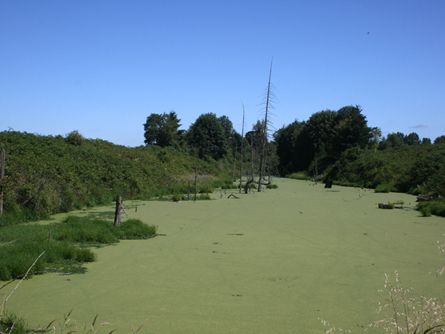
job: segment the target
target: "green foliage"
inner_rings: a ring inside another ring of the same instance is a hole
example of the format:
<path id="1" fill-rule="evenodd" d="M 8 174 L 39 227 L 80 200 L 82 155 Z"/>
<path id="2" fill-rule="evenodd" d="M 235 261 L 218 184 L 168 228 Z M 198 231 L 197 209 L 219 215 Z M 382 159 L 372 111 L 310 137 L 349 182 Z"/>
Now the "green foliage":
<path id="1" fill-rule="evenodd" d="M 76 130 L 71 132 L 66 135 L 65 140 L 68 144 L 79 146 L 80 145 L 85 141 L 85 138 Z"/>
<path id="2" fill-rule="evenodd" d="M 109 222 L 99 219 L 69 216 L 64 222 L 47 225 L 25 224 L 12 225 L 0 227 L 0 280 L 6 280 L 22 277 L 37 257 L 44 251 L 46 252 L 33 268 L 30 274 L 36 274 L 51 270 L 70 272 L 77 270 L 82 263 L 95 261 L 95 256 L 90 249 L 83 247 L 90 245 L 115 243 L 123 239 L 146 239 L 156 236 L 156 227 L 147 225 L 138 220 L 131 219 L 124 222 L 119 226 L 114 226 Z"/>
<path id="3" fill-rule="evenodd" d="M 363 148 L 367 146 L 371 137 L 371 130 L 367 125 L 366 117 L 362 113 L 360 106 L 345 106 L 337 111 L 337 114 L 335 120 L 335 132 L 333 152 L 337 157 L 346 150 L 353 147 L 359 147 Z"/>
<path id="4" fill-rule="evenodd" d="M 171 111 L 173 112 L 160 114 L 153 113 L 148 116 L 144 125 L 144 129 L 145 145 L 157 145 L 161 147 L 172 146 L 178 144 L 180 133 L 179 135 L 178 129 L 180 126 L 180 121 L 177 116 L 175 112 Z"/>
<path id="5" fill-rule="evenodd" d="M 309 166 L 314 157 L 313 143 L 310 137 L 306 123 L 295 121 L 289 125 L 278 130 L 274 135 L 274 137 L 277 149 L 277 154 L 279 158 L 278 170 L 281 175 L 287 175 L 293 171 L 302 170 L 306 170 Z"/>
<path id="6" fill-rule="evenodd" d="M 428 216 L 435 215 L 445 217 L 445 200 L 440 200 L 438 201 L 434 201 L 422 202 L 418 203 L 417 209 L 421 212 L 422 216 Z"/>
<path id="7" fill-rule="evenodd" d="M 279 130 L 275 134 L 275 139 L 277 147 L 277 153 L 280 159 L 278 168 L 281 175 L 285 175 L 297 171 L 310 171 L 311 174 L 318 174 L 323 171 L 329 166 L 337 160 L 344 151 L 350 148 L 357 147 L 363 148 L 368 146 L 375 145 L 375 141 L 379 138 L 380 134 L 379 129 L 375 128 L 372 129 L 368 127 L 366 118 L 362 113 L 361 107 L 356 106 L 347 106 L 335 111 L 327 110 L 315 113 L 311 116 L 307 122 L 294 122 L 287 126 Z"/>
<path id="8" fill-rule="evenodd" d="M 330 178 L 340 182 L 346 182 L 352 185 L 370 188 L 374 188 L 378 187 L 377 191 L 388 190 L 386 191 L 408 192 L 414 194 L 430 192 L 444 196 L 445 194 L 445 147 L 441 145 L 404 145 L 402 146 L 380 150 L 363 149 L 355 148 L 345 151 L 337 162 L 329 169 L 328 174 Z"/>
<path id="9" fill-rule="evenodd" d="M 0 146 L 4 147 L 7 153 L 6 176 L 1 186 L 5 194 L 5 213 L 0 219 L 0 225 L 44 218 L 54 213 L 65 212 L 87 206 L 101 205 L 109 203 L 119 194 L 125 199 L 146 199 L 176 192 L 180 188 L 184 188 L 196 168 L 199 173 L 217 178 L 224 175 L 229 167 L 223 162 L 203 161 L 172 148 L 148 147 L 129 148 L 112 144 L 102 140 L 83 140 L 81 145 L 69 144 L 64 137 L 40 136 L 26 133 L 14 132 L 0 132 Z"/>
<path id="10" fill-rule="evenodd" d="M 206 194 L 213 193 L 214 190 L 211 184 L 203 184 L 198 187 L 198 193 L 202 194 Z"/>
<path id="11" fill-rule="evenodd" d="M 220 159 L 226 155 L 228 148 L 227 138 L 225 136 L 225 131 L 228 131 L 223 126 L 220 119 L 218 119 L 214 113 L 208 113 L 199 116 L 195 122 L 191 125 L 187 135 L 188 144 L 195 150 L 200 158 L 210 157 L 216 160 Z"/>
<path id="12" fill-rule="evenodd" d="M 419 137 L 417 133 L 413 132 L 411 133 L 410 133 L 404 137 L 404 144 L 409 145 L 419 145 L 421 142 Z"/>
<path id="13" fill-rule="evenodd" d="M 267 184 L 266 188 L 269 189 L 277 189 L 278 187 L 278 185 L 276 184 Z"/>
<path id="14" fill-rule="evenodd" d="M 434 144 L 445 144 L 445 135 L 442 135 L 438 137 L 434 140 Z"/>
<path id="15" fill-rule="evenodd" d="M 393 185 L 389 184 L 380 184 L 376 186 L 375 191 L 377 193 L 388 193 L 392 191 L 393 191 L 394 188 Z"/>
<path id="16" fill-rule="evenodd" d="M 4 315 L 0 315 L 0 333 L 17 334 L 28 334 L 33 332 L 28 327 L 24 319 L 21 318 L 12 313 L 7 313 Z"/>
<path id="17" fill-rule="evenodd" d="M 211 200 L 211 198 L 209 194 L 208 194 L 203 193 L 199 194 L 199 196 L 197 196 L 197 200 Z"/>

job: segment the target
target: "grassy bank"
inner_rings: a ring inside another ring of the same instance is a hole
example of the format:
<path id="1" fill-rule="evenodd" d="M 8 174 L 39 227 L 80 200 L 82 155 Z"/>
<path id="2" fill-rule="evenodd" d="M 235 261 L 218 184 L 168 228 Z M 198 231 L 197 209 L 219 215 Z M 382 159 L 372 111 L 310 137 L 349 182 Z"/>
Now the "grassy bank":
<path id="1" fill-rule="evenodd" d="M 131 148 L 120 146 L 101 140 L 90 140 L 80 137 L 45 136 L 16 132 L 0 132 L 0 148 L 6 149 L 6 177 L 0 185 L 5 194 L 5 213 L 0 219 L 0 224 L 44 218 L 53 213 L 64 212 L 84 207 L 108 204 L 119 194 L 126 199 L 149 199 L 167 194 L 186 193 L 191 185 L 196 168 L 200 188 L 210 188 L 219 186 L 227 182 L 226 172 L 229 168 L 226 161 L 200 160 L 183 151 L 176 150 L 172 148 L 146 147 Z"/>
<path id="2" fill-rule="evenodd" d="M 95 257 L 89 246 L 112 244 L 124 239 L 146 239 L 156 235 L 156 227 L 143 224 L 140 220 L 131 219 L 116 227 L 107 221 L 93 218 L 70 216 L 60 223 L 43 225 L 35 224 L 22 224 L 5 226 L 1 227 L 0 242 L 0 281 L 22 278 L 35 259 L 44 251 L 44 254 L 32 269 L 28 276 L 53 271 L 67 273 L 84 272 L 83 264 L 94 261 Z"/>

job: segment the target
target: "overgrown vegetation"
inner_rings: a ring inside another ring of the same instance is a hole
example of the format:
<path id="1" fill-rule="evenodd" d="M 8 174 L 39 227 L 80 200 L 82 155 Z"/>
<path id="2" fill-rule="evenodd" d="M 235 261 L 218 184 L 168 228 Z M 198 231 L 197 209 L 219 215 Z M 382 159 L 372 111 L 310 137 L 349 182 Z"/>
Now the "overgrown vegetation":
<path id="1" fill-rule="evenodd" d="M 445 145 L 405 145 L 403 146 L 379 150 L 353 148 L 344 152 L 338 161 L 330 167 L 327 173 L 330 177 L 340 181 L 349 182 L 356 186 L 375 188 L 377 192 L 387 192 L 392 191 L 405 192 L 413 194 L 428 193 L 445 196 Z"/>
<path id="2" fill-rule="evenodd" d="M 0 225 L 15 222 L 44 218 L 56 212 L 65 212 L 83 207 L 110 203 L 118 194 L 127 199 L 147 199 L 168 194 L 178 193 L 189 185 L 195 172 L 207 176 L 198 182 L 200 187 L 212 187 L 214 183 L 227 178 L 228 161 L 200 160 L 180 150 L 172 148 L 150 147 L 129 148 L 112 144 L 102 140 L 88 140 L 76 132 L 71 133 L 65 138 L 61 136 L 44 136 L 15 132 L 0 132 L 0 146 L 5 148 L 7 156 L 6 175 L 1 185 L 5 198 L 4 214 L 0 219 Z"/>
<path id="3" fill-rule="evenodd" d="M 146 239 L 156 236 L 156 228 L 145 224 L 138 220 L 132 219 L 126 221 L 118 227 L 114 226 L 109 222 L 99 219 L 70 216 L 61 223 L 56 223 L 47 225 L 29 224 L 20 224 L 4 226 L 0 235 L 0 281 L 21 278 L 37 257 L 45 250 L 45 253 L 32 269 L 30 275 L 43 273 L 49 271 L 76 272 L 83 271 L 82 264 L 95 261 L 95 254 L 87 247 L 97 245 L 112 244 L 124 239 Z"/>
<path id="4" fill-rule="evenodd" d="M 437 137 L 433 145 L 429 138 L 420 139 L 416 133 L 405 134 L 398 132 L 382 137 L 380 129 L 375 127 L 369 127 L 360 107 L 356 106 L 346 106 L 337 111 L 327 110 L 315 113 L 305 122 L 294 122 L 275 132 L 275 138 L 279 159 L 279 170 L 282 175 L 287 175 L 292 178 L 305 179 L 309 177 L 313 179 L 330 180 L 341 185 L 374 188 L 376 192 L 405 192 L 413 194 L 430 194 L 436 196 L 445 196 L 445 146 L 443 142 L 443 136 Z M 441 210 L 435 209 L 435 214 L 443 215 Z"/>
<path id="5" fill-rule="evenodd" d="M 419 203 L 417 209 L 421 212 L 422 216 L 429 217 L 427 216 L 435 215 L 445 217 L 445 200 L 440 200 L 442 201 L 421 202 Z"/>

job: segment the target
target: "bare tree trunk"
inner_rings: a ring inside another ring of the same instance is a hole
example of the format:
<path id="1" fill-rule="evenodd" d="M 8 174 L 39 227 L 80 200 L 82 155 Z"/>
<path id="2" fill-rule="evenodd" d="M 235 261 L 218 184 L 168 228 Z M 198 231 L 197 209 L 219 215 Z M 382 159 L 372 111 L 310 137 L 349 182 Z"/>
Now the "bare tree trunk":
<path id="1" fill-rule="evenodd" d="M 236 157 L 237 149 L 237 145 L 235 142 L 234 162 L 233 160 L 232 178 L 232 182 L 233 182 L 237 181 L 235 179 L 236 163 Z"/>
<path id="2" fill-rule="evenodd" d="M 244 127 L 245 113 L 245 109 L 243 104 L 243 108 L 242 127 L 241 142 L 241 146 L 240 153 L 241 151 L 240 164 L 240 172 L 239 189 L 240 194 L 242 190 L 242 175 L 243 169 L 244 151 Z"/>
<path id="3" fill-rule="evenodd" d="M 1 187 L 0 196 L 0 216 L 4 215 L 3 214 L 4 201 L 4 197 L 3 186 L 4 188 L 3 182 L 5 175 L 5 174 L 6 154 L 5 149 L 2 148 L 0 154 L 0 189 Z"/>
<path id="4" fill-rule="evenodd" d="M 124 210 L 123 201 L 121 196 L 118 196 L 116 200 L 115 213 L 114 222 L 114 226 L 117 226 L 121 225 L 122 221 L 122 214 Z"/>
<path id="5" fill-rule="evenodd" d="M 265 115 L 263 132 L 263 137 L 261 145 L 262 146 L 261 151 L 259 165 L 259 173 L 258 192 L 262 191 L 261 190 L 263 174 L 263 167 L 265 156 L 265 151 L 267 143 L 267 137 L 268 133 L 267 129 L 268 123 L 268 116 L 270 104 L 271 81 L 272 67 L 272 62 L 270 66 L 268 85 L 266 99 Z"/>

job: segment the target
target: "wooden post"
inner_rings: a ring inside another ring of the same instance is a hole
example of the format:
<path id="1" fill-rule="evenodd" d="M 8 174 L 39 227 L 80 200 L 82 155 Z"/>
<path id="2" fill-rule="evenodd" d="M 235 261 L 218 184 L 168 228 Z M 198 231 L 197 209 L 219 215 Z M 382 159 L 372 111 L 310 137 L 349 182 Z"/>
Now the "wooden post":
<path id="1" fill-rule="evenodd" d="M 114 226 L 118 226 L 121 225 L 122 221 L 122 213 L 124 210 L 122 197 L 120 196 L 118 196 L 116 200 L 115 213 L 114 222 Z"/>
<path id="2" fill-rule="evenodd" d="M 4 197 L 3 186 L 4 188 L 3 182 L 5 174 L 6 154 L 5 149 L 2 148 L 0 154 L 0 216 L 4 215 L 3 214 L 4 201 Z"/>

